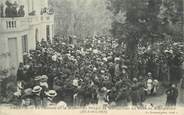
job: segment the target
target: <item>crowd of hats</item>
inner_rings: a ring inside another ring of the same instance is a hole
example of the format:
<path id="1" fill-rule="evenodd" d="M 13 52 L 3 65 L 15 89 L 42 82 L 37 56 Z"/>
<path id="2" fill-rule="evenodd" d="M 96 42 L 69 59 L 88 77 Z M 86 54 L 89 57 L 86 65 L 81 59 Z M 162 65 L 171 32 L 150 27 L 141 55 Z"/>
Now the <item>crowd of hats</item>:
<path id="1" fill-rule="evenodd" d="M 91 39 L 86 40 L 86 44 L 80 47 L 70 44 L 59 39 L 55 39 L 52 44 L 43 40 L 37 44 L 36 50 L 32 50 L 24 56 L 24 66 L 26 71 L 24 76 L 28 80 L 22 79 L 18 80 L 22 82 L 21 87 L 23 90 L 32 89 L 32 93 L 42 92 L 44 87 L 45 95 L 48 96 L 56 96 L 57 94 L 66 93 L 68 87 L 72 88 L 73 90 L 71 94 L 64 94 L 67 95 L 74 95 L 74 93 L 78 93 L 81 88 L 85 89 L 84 90 L 84 96 L 88 91 L 91 93 L 97 93 L 96 91 L 92 92 L 93 89 L 101 91 L 104 91 L 104 89 L 111 90 L 112 87 L 116 87 L 117 82 L 123 78 L 124 74 L 128 77 L 127 73 L 123 73 L 120 71 L 125 70 L 126 72 L 128 68 L 123 61 L 125 60 L 123 55 L 119 54 L 113 49 L 111 45 L 112 45 L 111 41 L 107 39 L 107 41 L 104 45 L 104 42 L 99 40 L 105 40 L 105 38 L 96 37 L 92 42 Z M 119 76 L 114 77 L 115 71 L 114 73 L 115 65 L 118 65 L 119 67 L 118 71 L 120 72 Z M 65 101 L 64 97 L 60 98 Z M 93 41 L 99 41 L 96 43 Z M 19 78 L 19 74 L 16 76 Z M 115 55 L 114 50 L 116 53 Z M 91 98 L 93 97 L 88 97 Z M 88 103 L 90 102 L 85 102 Z M 18 72 L 19 73 L 19 69 Z"/>
<path id="2" fill-rule="evenodd" d="M 32 93 L 40 92 L 43 88 L 43 87 L 47 89 L 45 94 L 48 96 L 54 96 L 52 97 L 59 96 L 56 94 L 60 94 L 59 97 L 61 96 L 63 101 L 68 101 L 67 97 L 68 98 L 73 95 L 83 91 L 83 95 L 91 98 L 88 101 L 94 100 L 92 95 L 100 91 L 105 92 L 103 91 L 108 91 L 115 90 L 116 92 L 115 94 L 119 92 L 123 89 L 131 90 L 131 84 L 138 81 L 138 78 L 131 79 L 128 72 L 129 68 L 128 67 L 129 60 L 124 54 L 122 47 L 118 47 L 117 42 L 108 37 L 95 36 L 97 37 L 87 39 L 83 42 L 85 43 L 79 47 L 72 44 L 69 44 L 60 38 L 56 37 L 52 43 L 43 40 L 37 44 L 36 50 L 32 50 L 27 54 L 25 55 L 24 60 L 24 65 L 29 65 L 27 70 L 30 75 L 25 75 L 29 80 L 23 82 L 23 89 L 32 88 Z M 25 84 L 31 84 L 28 82 L 35 82 L 31 85 L 28 85 L 29 87 Z M 39 84 L 34 85 L 36 81 L 39 81 Z M 72 89 L 72 91 L 67 91 L 68 89 Z M 69 94 L 66 93 L 69 92 Z M 91 103 L 87 102 L 85 103 Z"/>

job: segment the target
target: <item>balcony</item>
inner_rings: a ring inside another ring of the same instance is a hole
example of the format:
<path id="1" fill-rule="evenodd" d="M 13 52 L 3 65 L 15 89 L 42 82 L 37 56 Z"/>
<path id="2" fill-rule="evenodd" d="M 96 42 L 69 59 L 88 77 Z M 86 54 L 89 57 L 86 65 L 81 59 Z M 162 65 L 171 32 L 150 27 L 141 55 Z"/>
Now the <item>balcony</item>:
<path id="1" fill-rule="evenodd" d="M 48 23 L 52 22 L 53 24 L 54 20 L 54 15 L 43 15 L 41 16 L 29 16 L 23 17 L 7 18 L 0 18 L 0 33 L 9 32 L 13 32 L 22 31 L 30 28 L 30 26 L 39 25 L 37 24 L 44 23 Z"/>

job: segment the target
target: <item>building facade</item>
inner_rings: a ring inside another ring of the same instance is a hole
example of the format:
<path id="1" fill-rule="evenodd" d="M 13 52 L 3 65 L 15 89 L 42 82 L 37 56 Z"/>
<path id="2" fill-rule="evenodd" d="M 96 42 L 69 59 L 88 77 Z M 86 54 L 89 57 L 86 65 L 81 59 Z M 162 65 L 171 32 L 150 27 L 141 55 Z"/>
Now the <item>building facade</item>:
<path id="1" fill-rule="evenodd" d="M 24 6 L 25 16 L 23 17 L 16 17 L 10 18 L 5 16 L 0 18 L 0 71 L 8 70 L 11 73 L 16 73 L 18 67 L 20 62 L 23 62 L 23 57 L 24 53 L 28 53 L 30 49 L 31 50 L 36 48 L 36 43 L 37 41 L 41 41 L 43 39 L 52 41 L 53 36 L 54 32 L 54 14 L 41 14 L 41 9 L 46 8 L 48 8 L 48 1 L 46 0 L 8 0 L 8 1 L 12 3 L 16 2 L 19 6 L 22 5 Z M 6 0 L 1 0 L 2 4 L 4 4 L 4 13 L 7 6 L 5 4 Z M 29 13 L 33 12 L 34 10 L 34 15 L 29 15 Z"/>

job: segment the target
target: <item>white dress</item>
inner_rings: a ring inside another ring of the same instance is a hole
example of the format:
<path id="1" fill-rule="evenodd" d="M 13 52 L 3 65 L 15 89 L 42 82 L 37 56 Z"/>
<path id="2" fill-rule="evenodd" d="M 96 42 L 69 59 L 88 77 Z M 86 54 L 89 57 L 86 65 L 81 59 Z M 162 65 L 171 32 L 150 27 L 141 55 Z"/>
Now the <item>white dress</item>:
<path id="1" fill-rule="evenodd" d="M 147 82 L 147 90 L 148 94 L 150 94 L 153 87 L 153 80 L 152 79 L 148 79 Z"/>

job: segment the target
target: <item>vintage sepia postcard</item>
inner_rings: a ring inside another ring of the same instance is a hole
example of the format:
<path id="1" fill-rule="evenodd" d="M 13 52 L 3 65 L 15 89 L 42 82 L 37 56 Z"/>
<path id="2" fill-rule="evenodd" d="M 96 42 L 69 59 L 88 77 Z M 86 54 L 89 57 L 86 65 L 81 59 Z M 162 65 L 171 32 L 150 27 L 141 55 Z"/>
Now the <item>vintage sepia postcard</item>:
<path id="1" fill-rule="evenodd" d="M 184 0 L 0 0 L 0 115 L 43 115 L 57 115 L 66 114 L 71 115 L 78 114 L 101 115 L 105 114 L 109 115 L 113 114 L 150 115 L 184 115 L 184 28 L 184 14 L 183 10 L 184 4 Z"/>

